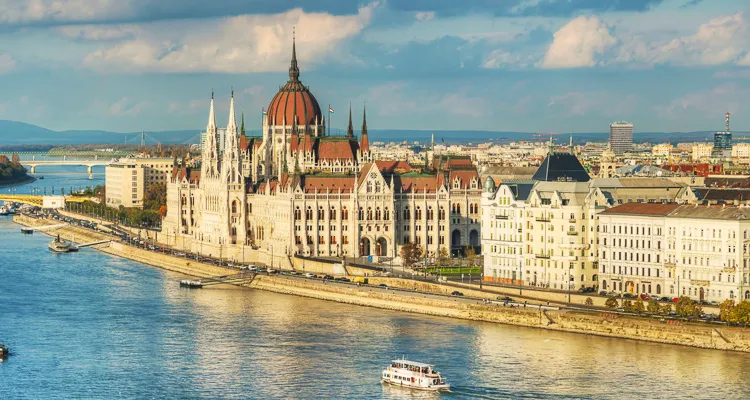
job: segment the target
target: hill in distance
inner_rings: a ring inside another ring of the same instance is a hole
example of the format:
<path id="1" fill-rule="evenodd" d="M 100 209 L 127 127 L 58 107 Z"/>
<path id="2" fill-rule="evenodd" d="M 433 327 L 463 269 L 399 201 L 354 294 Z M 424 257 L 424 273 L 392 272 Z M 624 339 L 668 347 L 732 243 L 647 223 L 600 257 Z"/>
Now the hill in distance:
<path id="1" fill-rule="evenodd" d="M 140 142 L 140 132 L 115 132 L 100 130 L 76 130 L 56 131 L 23 122 L 8 120 L 0 120 L 0 145 L 52 144 L 56 145 L 75 144 L 119 144 Z M 393 142 L 407 141 L 412 142 L 429 143 L 433 134 L 437 143 L 479 143 L 493 141 L 536 140 L 532 133 L 528 132 L 431 130 L 411 130 L 386 129 L 382 130 L 370 130 L 370 141 Z M 712 131 L 697 131 L 695 132 L 636 132 L 633 139 L 637 142 L 650 142 L 654 143 L 669 142 L 712 141 Z M 192 144 L 200 142 L 199 135 L 201 129 L 151 132 L 145 132 L 146 144 L 153 144 L 157 141 L 167 144 Z M 608 132 L 594 132 L 590 133 L 557 134 L 553 136 L 556 143 L 561 144 L 567 143 L 571 134 L 576 144 L 592 141 L 600 142 L 608 140 Z M 750 132 L 735 132 L 735 137 L 750 135 Z M 261 135 L 260 131 L 247 131 L 248 135 Z M 344 130 L 334 129 L 331 134 L 343 134 Z"/>

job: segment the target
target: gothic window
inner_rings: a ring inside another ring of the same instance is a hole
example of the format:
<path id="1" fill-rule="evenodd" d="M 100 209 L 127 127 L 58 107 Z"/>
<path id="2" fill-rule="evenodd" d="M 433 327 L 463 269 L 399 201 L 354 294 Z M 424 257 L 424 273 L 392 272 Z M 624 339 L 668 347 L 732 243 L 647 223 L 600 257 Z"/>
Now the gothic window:
<path id="1" fill-rule="evenodd" d="M 390 220 L 390 217 L 389 208 L 386 207 L 384 210 L 384 220 Z"/>
<path id="2" fill-rule="evenodd" d="M 375 220 L 381 220 L 381 211 L 379 207 L 377 207 L 375 213 Z"/>
<path id="3" fill-rule="evenodd" d="M 411 218 L 410 213 L 409 207 L 408 206 L 404 208 L 403 215 L 403 219 L 405 220 L 409 220 Z"/>
<path id="4" fill-rule="evenodd" d="M 420 220 L 422 217 L 421 209 L 418 205 L 415 210 L 415 220 Z"/>
<path id="5" fill-rule="evenodd" d="M 348 209 L 345 207 L 343 207 L 341 211 L 341 219 L 344 220 L 348 220 Z"/>
<path id="6" fill-rule="evenodd" d="M 325 219 L 325 215 L 323 207 L 321 206 L 318 211 L 318 219 L 321 220 Z"/>
<path id="7" fill-rule="evenodd" d="M 432 207 L 430 205 L 427 210 L 427 220 L 433 220 L 434 216 L 434 212 Z"/>
<path id="8" fill-rule="evenodd" d="M 380 182 L 375 182 L 375 192 L 378 193 L 381 191 L 381 187 Z"/>
<path id="9" fill-rule="evenodd" d="M 313 212 L 311 207 L 309 205 L 306 210 L 306 219 L 308 220 L 312 220 L 313 218 Z"/>
<path id="10" fill-rule="evenodd" d="M 445 218 L 445 211 L 444 207 L 441 206 L 439 209 L 439 214 L 438 219 L 440 220 L 444 220 Z"/>
<path id="11" fill-rule="evenodd" d="M 296 207 L 295 211 L 294 212 L 294 219 L 297 220 L 301 220 L 301 211 L 299 207 Z"/>
<path id="12" fill-rule="evenodd" d="M 362 207 L 359 207 L 358 214 L 358 219 L 360 220 L 364 220 L 364 212 Z"/>
<path id="13" fill-rule="evenodd" d="M 367 182 L 366 187 L 366 191 L 367 193 L 371 193 L 372 191 L 372 182 Z"/>
<path id="14" fill-rule="evenodd" d="M 253 211 L 252 210 L 253 206 L 252 208 L 252 203 L 251 203 L 249 204 L 248 205 L 248 214 L 252 214 Z"/>
<path id="15" fill-rule="evenodd" d="M 370 207 L 368 207 L 367 212 L 367 220 L 372 220 L 373 215 L 372 208 Z"/>
<path id="16" fill-rule="evenodd" d="M 237 201 L 233 201 L 231 207 L 231 212 L 234 214 L 238 213 L 237 212 Z"/>
<path id="17" fill-rule="evenodd" d="M 330 215 L 330 220 L 334 221 L 335 219 L 336 221 L 336 211 L 335 207 L 331 207 L 329 215 Z"/>

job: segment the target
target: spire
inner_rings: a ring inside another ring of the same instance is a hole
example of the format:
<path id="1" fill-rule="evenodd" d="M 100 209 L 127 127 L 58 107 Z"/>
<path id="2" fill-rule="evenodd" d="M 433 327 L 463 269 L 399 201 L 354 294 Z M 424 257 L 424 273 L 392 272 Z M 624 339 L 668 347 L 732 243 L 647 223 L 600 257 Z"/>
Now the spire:
<path id="1" fill-rule="evenodd" d="M 246 132 L 245 130 L 244 117 L 244 110 L 241 114 L 241 126 L 240 131 L 241 135 L 245 136 Z"/>
<path id="2" fill-rule="evenodd" d="M 352 115 L 351 104 L 350 102 L 349 109 L 349 119 L 347 131 L 347 136 L 351 138 L 352 137 L 354 136 L 353 126 L 352 119 Z"/>
<path id="3" fill-rule="evenodd" d="M 229 119 L 227 127 L 227 134 L 229 134 L 230 130 L 234 127 L 233 131 L 235 135 L 236 133 L 236 122 L 235 109 L 234 105 L 233 88 L 231 92 L 230 106 L 229 115 Z"/>
<path id="4" fill-rule="evenodd" d="M 206 131 L 209 132 L 216 129 L 215 113 L 214 108 L 214 93 L 212 89 L 210 107 L 208 122 Z"/>
<path id="5" fill-rule="evenodd" d="M 367 129 L 366 116 L 366 105 L 364 106 L 363 119 L 362 131 L 361 133 L 360 148 L 363 153 L 368 152 L 369 152 L 369 142 Z"/>
<path id="6" fill-rule="evenodd" d="M 292 57 L 289 72 L 290 81 L 297 82 L 299 81 L 299 71 L 296 54 L 296 33 L 293 27 L 293 46 Z"/>

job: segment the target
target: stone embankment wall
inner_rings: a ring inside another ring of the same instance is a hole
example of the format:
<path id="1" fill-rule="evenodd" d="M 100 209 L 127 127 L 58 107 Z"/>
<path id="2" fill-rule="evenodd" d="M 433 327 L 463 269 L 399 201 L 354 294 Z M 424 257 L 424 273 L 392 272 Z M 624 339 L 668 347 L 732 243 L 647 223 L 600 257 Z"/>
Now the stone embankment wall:
<path id="1" fill-rule="evenodd" d="M 553 310 L 530 306 L 511 308 L 496 304 L 470 303 L 451 297 L 438 298 L 433 295 L 387 291 L 374 287 L 363 287 L 325 284 L 319 281 L 279 276 L 259 275 L 246 286 L 262 290 L 351 304 L 405 312 L 539 328 L 552 330 L 690 346 L 704 348 L 750 352 L 750 330 L 720 325 L 715 326 L 704 324 L 667 323 L 645 318 L 610 315 L 606 313 L 588 313 L 566 310 Z M 102 252 L 127 258 L 164 269 L 202 278 L 227 274 L 228 269 L 132 247 L 116 241 L 94 246 Z M 455 288 L 432 283 L 395 278 L 369 277 L 369 284 L 374 285 L 385 283 L 390 286 L 435 293 L 450 293 Z M 107 235 L 79 227 L 68 226 L 44 233 L 52 235 L 59 234 L 68 241 L 75 237 L 78 243 L 91 242 L 114 238 Z M 29 226 L 56 225 L 58 221 L 34 219 L 19 215 L 13 218 L 18 223 Z M 467 296 L 486 297 L 486 293 L 468 289 L 461 289 Z"/>

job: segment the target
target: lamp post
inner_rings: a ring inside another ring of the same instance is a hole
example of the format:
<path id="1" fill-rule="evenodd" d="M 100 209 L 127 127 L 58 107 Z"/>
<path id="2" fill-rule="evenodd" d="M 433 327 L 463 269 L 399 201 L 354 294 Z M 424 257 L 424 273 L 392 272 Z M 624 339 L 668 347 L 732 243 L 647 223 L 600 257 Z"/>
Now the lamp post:
<path id="1" fill-rule="evenodd" d="M 522 296 L 522 266 L 520 261 L 519 264 L 519 296 Z"/>
<path id="2" fill-rule="evenodd" d="M 569 271 L 567 279 L 568 279 L 568 303 L 571 303 L 571 283 L 572 277 L 571 273 L 572 269 L 573 268 L 569 267 Z"/>
<path id="3" fill-rule="evenodd" d="M 271 251 L 271 266 L 273 269 L 274 265 L 274 252 L 273 245 L 270 245 Z"/>

